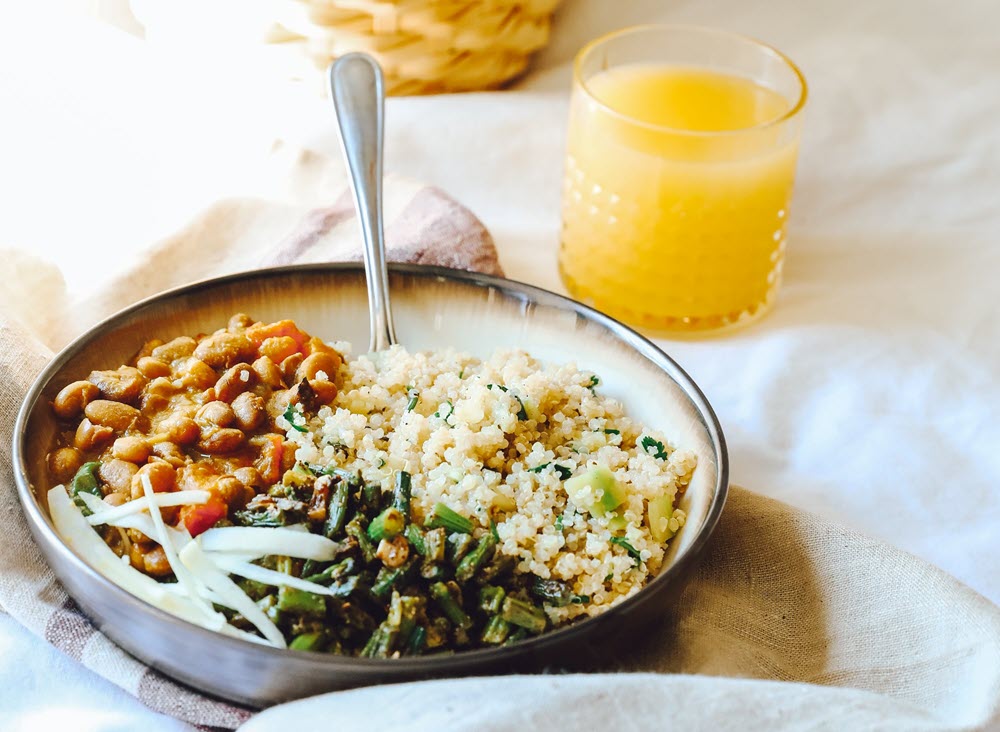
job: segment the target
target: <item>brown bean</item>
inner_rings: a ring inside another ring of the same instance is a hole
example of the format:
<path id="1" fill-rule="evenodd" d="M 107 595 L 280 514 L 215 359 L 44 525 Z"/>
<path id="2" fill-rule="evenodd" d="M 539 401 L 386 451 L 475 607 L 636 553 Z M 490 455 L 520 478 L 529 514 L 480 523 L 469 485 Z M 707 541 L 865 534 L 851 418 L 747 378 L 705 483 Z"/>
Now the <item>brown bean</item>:
<path id="1" fill-rule="evenodd" d="M 153 455 L 174 467 L 178 468 L 186 464 L 187 460 L 186 456 L 177 444 L 169 441 L 163 441 L 153 445 L 152 449 Z"/>
<path id="2" fill-rule="evenodd" d="M 227 330 L 231 332 L 235 332 L 243 330 L 255 322 L 250 316 L 244 313 L 235 313 L 229 320 L 227 324 Z"/>
<path id="3" fill-rule="evenodd" d="M 127 404 L 109 400 L 99 399 L 91 402 L 85 408 L 86 417 L 95 424 L 109 427 L 119 432 L 127 430 L 140 415 L 139 410 Z"/>
<path id="4" fill-rule="evenodd" d="M 152 379 L 160 377 L 168 377 L 171 373 L 171 368 L 168 363 L 152 357 L 143 357 L 138 360 L 136 365 L 138 370 L 148 379 Z"/>
<path id="5" fill-rule="evenodd" d="M 152 576 L 161 577 L 169 575 L 172 571 L 164 549 L 159 545 L 145 553 L 143 559 L 143 568 L 146 573 Z"/>
<path id="6" fill-rule="evenodd" d="M 237 478 L 242 483 L 249 488 L 263 487 L 263 480 L 259 472 L 256 468 L 247 466 L 236 469 L 233 473 L 233 477 Z"/>
<path id="7" fill-rule="evenodd" d="M 222 331 L 206 337 L 199 342 L 194 352 L 195 356 L 214 368 L 230 368 L 240 362 L 249 362 L 255 354 L 255 347 L 243 333 L 233 333 Z"/>
<path id="8" fill-rule="evenodd" d="M 177 444 L 183 446 L 192 444 L 198 440 L 200 429 L 197 423 L 189 417 L 174 413 L 162 421 L 159 425 L 159 432 L 169 441 Z"/>
<path id="9" fill-rule="evenodd" d="M 206 389 L 214 385 L 218 378 L 217 374 L 211 366 L 195 357 L 191 357 L 179 363 L 175 372 L 181 383 L 185 388 Z"/>
<path id="10" fill-rule="evenodd" d="M 130 435 L 116 439 L 112 447 L 112 454 L 115 458 L 139 465 L 144 464 L 149 458 L 151 451 L 150 445 L 145 438 L 135 435 Z"/>
<path id="11" fill-rule="evenodd" d="M 228 427 L 236 421 L 236 416 L 232 407 L 228 404 L 222 401 L 211 401 L 202 406 L 195 415 L 195 421 L 202 425 L 214 425 L 218 427 Z"/>
<path id="12" fill-rule="evenodd" d="M 105 496 L 103 500 L 109 507 L 116 507 L 122 505 L 129 500 L 130 497 L 128 493 L 118 492 L 112 492 Z"/>
<path id="13" fill-rule="evenodd" d="M 262 383 L 273 388 L 283 386 L 281 370 L 275 362 L 266 356 L 262 356 L 253 362 L 252 367 L 261 382 Z"/>
<path id="14" fill-rule="evenodd" d="M 140 371 L 133 367 L 124 366 L 112 371 L 92 371 L 87 380 L 96 385 L 106 399 L 118 402 L 134 403 L 138 400 L 147 381 Z"/>
<path id="15" fill-rule="evenodd" d="M 64 447 L 56 450 L 48 455 L 48 467 L 50 474 L 56 482 L 62 483 L 70 480 L 74 475 L 83 463 L 83 456 L 79 450 L 71 447 Z"/>
<path id="16" fill-rule="evenodd" d="M 274 362 L 279 363 L 290 356 L 299 352 L 299 344 L 292 338 L 288 336 L 280 336 L 276 337 L 270 337 L 263 340 L 258 350 L 261 356 L 265 356 L 269 358 Z"/>
<path id="17" fill-rule="evenodd" d="M 336 375 L 340 364 L 339 360 L 333 354 L 322 352 L 318 352 L 312 354 L 305 358 L 296 370 L 296 381 L 300 381 L 305 378 L 311 381 L 318 378 L 328 381 L 332 381 Z M 320 373 L 325 374 L 325 377 L 319 377 Z"/>
<path id="18" fill-rule="evenodd" d="M 245 443 L 245 435 L 241 430 L 233 428 L 220 428 L 213 426 L 202 430 L 200 439 L 197 444 L 198 449 L 205 453 L 214 455 L 230 453 L 240 448 Z"/>
<path id="19" fill-rule="evenodd" d="M 222 402 L 231 402 L 239 395 L 251 389 L 256 385 L 258 378 L 256 374 L 248 364 L 239 364 L 229 369 L 220 377 L 215 386 L 215 397 Z"/>
<path id="20" fill-rule="evenodd" d="M 280 368 L 284 379 L 286 383 L 295 383 L 295 374 L 299 366 L 303 361 L 303 354 L 295 353 L 280 362 Z"/>
<path id="21" fill-rule="evenodd" d="M 335 384 L 330 381 L 324 380 L 309 380 L 308 382 L 315 396 L 316 401 L 321 404 L 329 404 L 337 397 L 338 390 Z"/>
<path id="22" fill-rule="evenodd" d="M 79 425 L 75 434 L 74 441 L 75 447 L 83 451 L 89 451 L 106 444 L 114 437 L 114 430 L 110 427 L 94 424 L 88 418 L 84 418 Z"/>
<path id="23" fill-rule="evenodd" d="M 283 414 L 289 405 L 295 402 L 298 393 L 293 389 L 285 389 L 273 392 L 267 402 L 266 409 L 267 413 L 273 416 L 277 416 Z"/>
<path id="24" fill-rule="evenodd" d="M 142 358 L 150 356 L 153 350 L 163 344 L 162 339 L 153 339 L 144 343 L 132 360 L 136 362 Z"/>
<path id="25" fill-rule="evenodd" d="M 152 414 L 163 411 L 169 404 L 169 399 L 158 394 L 153 394 L 147 393 L 143 395 L 140 405 L 142 413 Z"/>
<path id="26" fill-rule="evenodd" d="M 89 402 L 97 398 L 100 394 L 100 389 L 89 381 L 75 381 L 63 388 L 56 396 L 52 405 L 54 411 L 59 418 L 70 419 L 78 416 Z"/>
<path id="27" fill-rule="evenodd" d="M 304 348 L 305 352 L 310 354 L 319 353 L 326 353 L 335 356 L 338 368 L 342 361 L 342 357 L 340 353 L 317 337 L 313 336 L 306 343 Z"/>
<path id="28" fill-rule="evenodd" d="M 181 336 L 170 341 L 153 349 L 150 354 L 154 358 L 169 363 L 178 359 L 190 356 L 194 351 L 197 344 L 194 338 L 186 336 Z"/>
<path id="29" fill-rule="evenodd" d="M 144 556 L 149 547 L 143 542 L 135 538 L 132 534 L 137 534 L 144 537 L 144 535 L 133 529 L 129 529 L 127 533 L 132 542 L 129 551 L 129 557 L 131 565 L 135 568 L 140 570 L 144 570 Z"/>
<path id="30" fill-rule="evenodd" d="M 261 425 L 266 417 L 265 402 L 261 397 L 251 392 L 245 392 L 234 399 L 232 403 L 232 410 L 235 416 L 236 423 L 243 431 L 252 431 Z"/>
<path id="31" fill-rule="evenodd" d="M 157 377 L 149 381 L 144 391 L 147 395 L 152 394 L 167 397 L 174 395 L 178 389 L 169 377 Z"/>
<path id="32" fill-rule="evenodd" d="M 107 485 L 111 492 L 126 492 L 130 490 L 133 477 L 140 469 L 135 464 L 119 459 L 114 459 L 102 462 L 98 470 L 98 476 Z"/>
<path id="33" fill-rule="evenodd" d="M 173 491 L 176 485 L 176 472 L 174 467 L 163 461 L 155 461 L 142 466 L 131 479 L 131 495 L 134 500 L 145 495 L 144 487 L 141 479 L 144 474 L 148 477 L 154 493 L 169 492 Z"/>
<path id="34" fill-rule="evenodd" d="M 232 475 L 226 475 L 218 478 L 215 484 L 215 491 L 224 502 L 232 509 L 241 509 L 245 507 L 247 503 L 254 495 L 253 489 L 246 486 L 239 479 Z"/>

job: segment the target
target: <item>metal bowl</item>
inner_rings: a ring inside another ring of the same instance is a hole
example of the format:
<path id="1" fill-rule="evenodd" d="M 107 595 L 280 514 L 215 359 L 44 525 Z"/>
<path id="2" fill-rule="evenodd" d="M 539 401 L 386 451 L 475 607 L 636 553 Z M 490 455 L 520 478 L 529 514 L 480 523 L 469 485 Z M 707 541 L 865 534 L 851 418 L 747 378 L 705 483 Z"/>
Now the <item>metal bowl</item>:
<path id="1" fill-rule="evenodd" d="M 58 430 L 49 403 L 60 388 L 98 368 L 112 368 L 128 361 L 146 340 L 211 331 L 223 326 L 233 312 L 247 312 L 259 320 L 293 318 L 307 331 L 328 339 L 367 344 L 367 302 L 363 269 L 355 263 L 274 268 L 209 280 L 161 294 L 132 306 L 90 330 L 63 350 L 37 378 L 18 414 L 13 447 L 19 496 L 33 536 L 63 585 L 102 632 L 142 661 L 177 679 L 212 694 L 256 707 L 346 687 L 438 676 L 453 676 L 546 668 L 587 668 L 612 662 L 636 632 L 666 615 L 720 516 L 728 490 L 728 459 L 723 435 L 712 408 L 689 376 L 657 346 L 611 318 L 566 298 L 538 288 L 490 276 L 422 266 L 391 266 L 390 275 L 397 329 L 401 342 L 412 350 L 454 347 L 485 357 L 498 347 L 521 348 L 544 360 L 573 362 L 602 376 L 602 392 L 623 401 L 630 416 L 667 434 L 674 443 L 696 450 L 700 461 L 682 503 L 690 518 L 673 542 L 662 572 L 642 590 L 606 613 L 509 646 L 438 656 L 377 660 L 276 649 L 219 634 L 178 619 L 136 598 L 95 571 L 60 540 L 47 513 L 43 494 L 50 486 L 45 459 Z"/>

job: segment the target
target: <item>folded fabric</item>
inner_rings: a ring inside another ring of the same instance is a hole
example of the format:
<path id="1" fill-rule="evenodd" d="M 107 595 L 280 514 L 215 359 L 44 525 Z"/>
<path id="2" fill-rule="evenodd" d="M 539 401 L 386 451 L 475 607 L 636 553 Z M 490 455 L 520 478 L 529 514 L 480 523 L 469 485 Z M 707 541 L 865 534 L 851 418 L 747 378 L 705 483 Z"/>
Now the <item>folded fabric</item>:
<path id="1" fill-rule="evenodd" d="M 877 541 L 735 486 L 707 553 L 685 592 L 641 642 L 624 648 L 597 673 L 430 681 L 340 692 L 274 708 L 259 714 L 196 693 L 141 665 L 97 632 L 60 588 L 30 538 L 15 496 L 10 451 L 14 416 L 25 391 L 51 354 L 29 331 L 0 316 L 0 503 L 9 519 L 0 537 L 0 607 L 30 630 L 153 708 L 194 724 L 252 730 L 337 719 L 340 726 L 371 725 L 375 708 L 379 727 L 405 723 L 408 729 L 503 729 L 526 727 L 658 729 L 686 724 L 698 729 L 976 729 L 1000 722 L 1000 609 L 939 570 Z M 316 212 L 262 201 L 230 201 L 217 204 L 180 234 L 150 249 L 147 262 L 110 282 L 85 303 L 68 309 L 58 328 L 43 335 L 55 344 L 111 311 L 157 291 L 195 279 L 265 264 L 357 257 L 349 197 L 342 193 L 332 206 Z M 394 199 L 387 226 L 391 257 L 500 272 L 490 237 L 474 217 L 440 192 L 403 181 L 389 186 Z"/>

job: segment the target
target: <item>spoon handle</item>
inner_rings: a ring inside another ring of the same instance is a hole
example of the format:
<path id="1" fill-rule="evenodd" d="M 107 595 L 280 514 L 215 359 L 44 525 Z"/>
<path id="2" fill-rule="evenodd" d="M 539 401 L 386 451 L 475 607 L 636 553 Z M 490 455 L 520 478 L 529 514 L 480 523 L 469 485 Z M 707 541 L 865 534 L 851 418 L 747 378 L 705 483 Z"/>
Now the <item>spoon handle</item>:
<path id="1" fill-rule="evenodd" d="M 381 69 L 373 57 L 360 53 L 349 53 L 334 61 L 329 70 L 331 93 L 339 127 L 341 143 L 350 172 L 357 214 L 362 230 L 370 316 L 370 351 L 380 351 L 396 343 L 389 298 L 389 289 L 384 240 L 382 200 L 384 99 L 384 81 Z"/>

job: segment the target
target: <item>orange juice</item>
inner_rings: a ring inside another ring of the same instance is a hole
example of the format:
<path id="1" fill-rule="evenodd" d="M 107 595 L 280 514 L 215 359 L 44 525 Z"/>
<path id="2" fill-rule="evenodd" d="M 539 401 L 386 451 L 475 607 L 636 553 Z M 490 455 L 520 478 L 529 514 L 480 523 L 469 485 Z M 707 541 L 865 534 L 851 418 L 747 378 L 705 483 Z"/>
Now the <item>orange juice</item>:
<path id="1" fill-rule="evenodd" d="M 576 297 L 628 322 L 658 330 L 697 331 L 741 323 L 765 311 L 775 296 L 781 275 L 787 217 L 798 148 L 798 134 L 780 123 L 796 102 L 748 78 L 696 67 L 676 65 L 627 64 L 600 70 L 578 84 L 573 98 L 563 199 L 560 268 L 567 287 Z"/>

